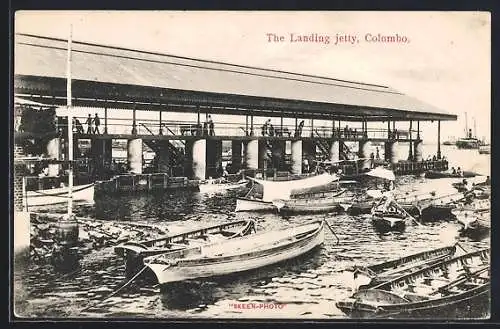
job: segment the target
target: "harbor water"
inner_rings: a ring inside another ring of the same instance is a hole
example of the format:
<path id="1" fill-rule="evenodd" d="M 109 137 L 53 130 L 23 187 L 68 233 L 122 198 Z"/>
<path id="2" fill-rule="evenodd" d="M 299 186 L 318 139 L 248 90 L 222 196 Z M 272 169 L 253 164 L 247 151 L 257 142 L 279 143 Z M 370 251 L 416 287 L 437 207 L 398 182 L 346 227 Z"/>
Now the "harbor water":
<path id="1" fill-rule="evenodd" d="M 256 221 L 258 232 L 302 224 L 315 219 L 326 219 L 337 235 L 325 228 L 325 241 L 322 246 L 298 258 L 263 268 L 226 277 L 201 279 L 163 292 L 153 281 L 137 280 L 113 297 L 91 309 L 82 310 L 109 294 L 125 282 L 123 260 L 114 253 L 112 245 L 82 257 L 80 271 L 67 275 L 56 273 L 50 265 L 38 265 L 28 262 L 14 270 L 14 309 L 17 316 L 29 318 L 140 318 L 161 319 L 184 318 L 260 318 L 327 319 L 346 318 L 334 303 L 352 294 L 350 279 L 342 271 L 352 265 L 367 265 L 458 242 L 466 251 L 489 246 L 489 237 L 476 241 L 459 236 L 457 223 L 445 220 L 418 225 L 409 225 L 404 232 L 380 234 L 375 230 L 367 217 L 333 213 L 284 217 L 274 214 L 235 213 L 236 197 L 245 194 L 244 189 L 213 194 L 184 191 L 154 195 L 102 197 L 92 205 L 76 205 L 75 212 L 78 216 L 93 218 L 104 221 L 119 221 L 163 226 L 170 231 L 212 223 L 251 218 Z M 490 176 L 490 155 L 478 155 L 478 150 L 458 150 L 452 146 L 444 146 L 440 149 L 452 166 Z M 397 178 L 397 185 L 426 190 L 428 183 L 437 184 L 419 177 L 407 176 Z M 42 211 L 63 213 L 66 208 L 62 206 L 45 207 Z M 435 152 L 436 145 L 424 145 L 424 157 Z M 265 309 L 244 308 L 251 303 L 268 305 Z"/>

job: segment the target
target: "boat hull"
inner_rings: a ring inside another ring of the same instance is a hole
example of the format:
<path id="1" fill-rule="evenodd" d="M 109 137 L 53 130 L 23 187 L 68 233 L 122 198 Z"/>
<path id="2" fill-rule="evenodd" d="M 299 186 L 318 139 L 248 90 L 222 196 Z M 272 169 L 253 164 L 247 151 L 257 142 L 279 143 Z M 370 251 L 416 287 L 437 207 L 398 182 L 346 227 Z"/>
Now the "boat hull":
<path id="1" fill-rule="evenodd" d="M 25 206 L 29 207 L 49 205 L 62 204 L 68 202 L 68 187 L 60 188 L 34 191 L 28 191 L 24 197 L 23 195 L 23 202 Z M 87 185 L 74 186 L 72 193 L 73 201 L 84 201 L 92 203 L 94 200 L 94 184 L 85 184 Z"/>
<path id="2" fill-rule="evenodd" d="M 227 275 L 259 268 L 297 257 L 323 244 L 324 240 L 323 222 L 319 229 L 315 231 L 312 235 L 298 242 L 289 243 L 275 248 L 255 251 L 243 254 L 235 254 L 229 257 L 213 258 L 201 258 L 195 263 L 172 265 L 153 263 L 147 264 L 154 272 L 160 285 L 176 282 L 199 278 Z"/>
<path id="3" fill-rule="evenodd" d="M 434 320 L 443 319 L 481 319 L 488 318 L 490 313 L 490 285 L 489 283 L 461 294 L 448 297 L 424 301 L 401 304 L 377 306 L 376 304 L 367 304 L 357 300 L 337 302 L 336 306 L 351 318 L 379 318 L 402 319 L 430 319 Z"/>
<path id="4" fill-rule="evenodd" d="M 237 198 L 237 201 L 235 211 L 237 212 L 241 212 L 245 211 L 250 212 L 258 212 L 275 211 L 276 209 L 275 205 L 271 202 L 264 201 L 256 199 L 242 198 Z"/>
<path id="5" fill-rule="evenodd" d="M 406 223 L 404 219 L 384 216 L 373 216 L 372 221 L 372 223 L 376 230 L 382 233 L 390 232 L 391 231 L 402 232 L 404 231 L 406 227 Z"/>

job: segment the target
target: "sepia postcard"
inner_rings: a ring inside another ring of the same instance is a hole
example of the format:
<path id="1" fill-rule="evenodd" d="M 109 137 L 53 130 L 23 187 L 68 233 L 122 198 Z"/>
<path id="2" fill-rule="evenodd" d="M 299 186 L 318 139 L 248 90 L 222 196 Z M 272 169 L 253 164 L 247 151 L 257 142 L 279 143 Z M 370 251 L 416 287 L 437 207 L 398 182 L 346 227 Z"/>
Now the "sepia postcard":
<path id="1" fill-rule="evenodd" d="M 199 319 L 373 320 L 484 320 L 490 318 L 491 146 L 491 18 L 489 12 L 422 11 L 418 12 L 304 11 L 23 11 L 15 13 L 13 44 L 13 148 L 12 205 L 11 319 L 15 320 L 120 319 L 188 320 Z"/>

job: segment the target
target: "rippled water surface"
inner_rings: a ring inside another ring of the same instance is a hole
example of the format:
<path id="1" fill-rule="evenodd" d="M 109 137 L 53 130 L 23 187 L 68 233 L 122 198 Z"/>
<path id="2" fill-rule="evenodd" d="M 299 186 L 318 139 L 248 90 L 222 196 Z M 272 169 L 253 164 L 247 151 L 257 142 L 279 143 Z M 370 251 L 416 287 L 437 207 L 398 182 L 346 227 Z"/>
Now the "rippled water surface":
<path id="1" fill-rule="evenodd" d="M 28 264 L 20 266 L 15 273 L 15 297 L 16 311 L 19 316 L 34 317 L 100 317 L 155 318 L 244 318 L 266 317 L 271 318 L 344 318 L 344 314 L 335 307 L 335 302 L 351 294 L 350 282 L 341 274 L 344 268 L 354 265 L 366 265 L 388 260 L 412 253 L 460 241 L 464 248 L 471 250 L 489 245 L 489 239 L 474 241 L 458 237 L 458 225 L 450 221 L 442 221 L 419 226 L 410 224 L 403 233 L 378 234 L 367 217 L 330 214 L 283 217 L 273 214 L 234 213 L 236 197 L 246 192 L 242 190 L 206 196 L 196 192 L 179 192 L 171 194 L 115 197 L 98 200 L 94 206 L 76 206 L 76 213 L 80 216 L 112 221 L 130 221 L 136 223 L 154 223 L 177 229 L 199 224 L 224 222 L 230 220 L 251 218 L 256 220 L 258 231 L 270 230 L 308 222 L 320 218 L 325 218 L 333 228 L 339 240 L 325 227 L 325 243 L 318 248 L 298 258 L 256 270 L 221 278 L 211 278 L 177 285 L 163 292 L 152 281 L 138 280 L 125 289 L 95 308 L 81 311 L 87 306 L 112 292 L 125 281 L 123 261 L 114 255 L 112 246 L 85 256 L 81 262 L 82 271 L 69 275 L 54 273 L 51 267 Z M 466 151 L 448 149 L 447 155 L 453 163 L 463 163 L 462 168 L 476 170 L 489 175 L 489 157 L 474 154 L 477 163 L 467 165 L 463 161 Z M 236 303 L 278 303 L 284 305 L 281 309 L 256 310 L 234 308 Z M 419 189 L 430 183 L 421 178 L 401 177 L 400 183 Z M 54 211 L 64 211 L 64 206 L 45 210 Z"/>

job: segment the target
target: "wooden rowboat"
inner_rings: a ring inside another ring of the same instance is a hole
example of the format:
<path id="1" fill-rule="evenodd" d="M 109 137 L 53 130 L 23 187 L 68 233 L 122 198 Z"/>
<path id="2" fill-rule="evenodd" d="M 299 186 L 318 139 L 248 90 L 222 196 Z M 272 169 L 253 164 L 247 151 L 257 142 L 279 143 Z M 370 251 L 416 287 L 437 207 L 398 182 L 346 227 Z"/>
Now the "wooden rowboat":
<path id="1" fill-rule="evenodd" d="M 317 221 L 305 225 L 297 226 L 278 231 L 270 231 L 262 233 L 186 249 L 146 258 L 144 262 L 155 274 L 159 285 L 193 279 L 207 277 L 226 275 L 259 268 L 299 256 L 324 243 L 324 221 Z"/>
<path id="2" fill-rule="evenodd" d="M 356 290 L 360 287 L 364 289 L 380 284 L 410 273 L 422 268 L 450 258 L 456 253 L 456 246 L 447 246 L 439 248 L 416 253 L 411 255 L 402 257 L 397 259 L 368 266 L 357 266 L 344 270 L 344 272 L 350 275 L 354 285 L 353 289 Z"/>
<path id="3" fill-rule="evenodd" d="M 44 190 L 28 191 L 23 196 L 23 202 L 25 207 L 41 206 L 59 204 L 63 204 L 68 202 L 68 187 L 61 187 L 63 188 L 46 189 Z M 93 203 L 94 201 L 94 185 L 93 183 L 87 184 L 73 187 L 72 195 L 73 201 L 77 202 L 79 201 Z"/>
<path id="4" fill-rule="evenodd" d="M 128 276 L 132 275 L 144 266 L 143 259 L 147 257 L 173 251 L 181 250 L 214 242 L 244 236 L 255 232 L 255 223 L 251 220 L 241 220 L 228 222 L 221 224 L 207 226 L 171 234 L 155 239 L 143 241 L 129 241 L 114 247 L 115 253 L 124 258 L 126 263 L 126 272 Z"/>
<path id="5" fill-rule="evenodd" d="M 406 223 L 410 218 L 409 214 L 398 204 L 390 197 L 383 197 L 379 202 L 372 210 L 372 223 L 376 230 L 383 233 L 391 231 L 397 231 L 401 232 L 405 230 Z"/>
<path id="6" fill-rule="evenodd" d="M 247 197 L 243 197 L 245 198 L 237 198 L 235 211 L 238 212 L 249 211 L 249 212 L 272 211 L 276 210 L 276 208 L 272 201 L 264 201 L 259 199 Z"/>
<path id="7" fill-rule="evenodd" d="M 355 318 L 399 318 L 414 319 L 419 318 L 434 319 L 463 319 L 484 318 L 488 316 L 490 304 L 490 257 L 488 248 L 469 253 L 446 260 L 370 288 L 361 290 L 355 293 L 348 299 L 337 302 L 336 306 L 349 316 Z"/>

